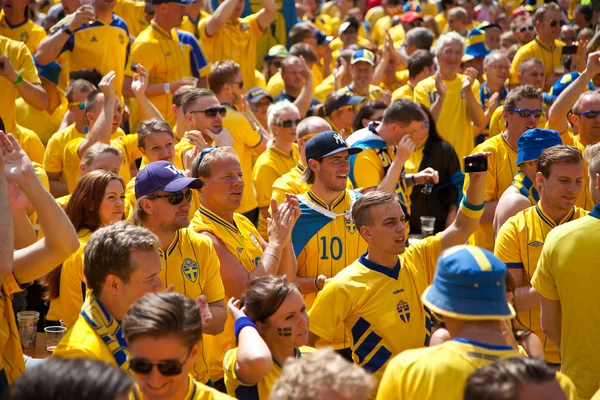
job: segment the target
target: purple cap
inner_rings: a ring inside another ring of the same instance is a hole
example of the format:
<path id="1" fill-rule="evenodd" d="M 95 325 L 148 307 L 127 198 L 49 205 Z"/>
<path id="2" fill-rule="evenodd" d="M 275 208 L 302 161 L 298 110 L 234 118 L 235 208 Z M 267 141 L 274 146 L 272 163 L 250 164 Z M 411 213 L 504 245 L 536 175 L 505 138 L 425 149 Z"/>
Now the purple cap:
<path id="1" fill-rule="evenodd" d="M 187 187 L 194 189 L 198 189 L 203 186 L 203 182 L 197 178 L 188 178 L 175 166 L 171 163 L 166 161 L 157 161 L 149 164 L 137 174 L 135 184 L 135 194 L 137 199 L 156 191 L 175 192 L 180 191 Z"/>

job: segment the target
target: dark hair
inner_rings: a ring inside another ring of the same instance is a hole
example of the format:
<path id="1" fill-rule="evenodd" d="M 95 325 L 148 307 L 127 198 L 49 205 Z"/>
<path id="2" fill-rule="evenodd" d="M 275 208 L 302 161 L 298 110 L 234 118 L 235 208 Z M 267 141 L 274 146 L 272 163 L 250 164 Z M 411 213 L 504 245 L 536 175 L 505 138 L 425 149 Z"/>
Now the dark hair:
<path id="1" fill-rule="evenodd" d="M 269 275 L 254 279 L 250 281 L 247 289 L 242 296 L 242 305 L 245 307 L 246 313 L 253 321 L 265 323 L 279 308 L 290 293 L 294 290 L 299 290 L 295 284 L 290 282 L 283 276 L 273 276 Z"/>
<path id="2" fill-rule="evenodd" d="M 291 55 L 299 57 L 302 56 L 307 63 L 315 63 L 319 61 L 315 52 L 311 46 L 305 43 L 297 43 L 290 48 L 289 53 Z"/>
<path id="3" fill-rule="evenodd" d="M 69 76 L 69 80 L 72 81 L 82 79 L 87 81 L 95 87 L 99 87 L 98 86 L 103 77 L 99 71 L 95 69 L 84 69 L 82 70 L 78 70 L 70 72 Z"/>
<path id="4" fill-rule="evenodd" d="M 508 94 L 505 100 L 504 106 L 504 110 L 509 110 L 515 108 L 518 101 L 522 99 L 536 99 L 540 101 L 540 108 L 542 101 L 541 90 L 537 89 L 530 85 L 521 85 L 511 90 Z"/>
<path id="5" fill-rule="evenodd" d="M 537 172 L 540 172 L 545 178 L 549 178 L 552 165 L 556 163 L 562 162 L 570 164 L 583 164 L 583 156 L 580 150 L 573 146 L 563 145 L 556 145 L 543 150 L 537 161 Z"/>
<path id="6" fill-rule="evenodd" d="M 228 83 L 233 79 L 236 74 L 241 73 L 240 66 L 235 62 L 231 60 L 226 60 L 224 61 L 217 61 L 211 66 L 210 71 L 208 76 L 208 80 L 209 86 L 214 93 L 220 93 L 224 85 Z"/>
<path id="7" fill-rule="evenodd" d="M 426 68 L 431 68 L 434 63 L 434 57 L 429 50 L 416 50 L 413 54 L 409 56 L 407 63 L 407 67 L 409 74 L 409 78 L 415 78 L 419 74 Z"/>
<path id="8" fill-rule="evenodd" d="M 86 114 L 90 112 L 97 105 L 99 101 L 99 97 L 102 93 L 99 89 L 95 89 L 89 93 L 85 101 L 85 112 Z"/>
<path id="9" fill-rule="evenodd" d="M 307 165 L 300 178 L 301 181 L 306 183 L 310 185 L 314 184 L 315 178 L 316 177 L 315 173 L 310 166 L 310 160 L 307 160 Z M 316 161 L 320 164 L 322 163 L 322 159 L 318 160 L 314 160 Z"/>
<path id="10" fill-rule="evenodd" d="M 363 129 L 362 123 L 362 119 L 370 119 L 374 115 L 376 111 L 380 110 L 384 110 L 388 107 L 386 104 L 380 101 L 366 101 L 363 105 L 359 110 L 353 122 L 352 126 L 353 132 L 358 130 Z"/>
<path id="11" fill-rule="evenodd" d="M 413 45 L 420 49 L 429 51 L 432 46 L 434 39 L 434 34 L 428 29 L 424 27 L 416 27 L 407 32 L 405 37 L 405 41 L 406 45 Z"/>
<path id="12" fill-rule="evenodd" d="M 148 293 L 136 301 L 128 310 L 122 323 L 123 335 L 129 344 L 140 336 L 150 336 L 154 338 L 161 338 L 167 336 L 176 336 L 180 338 L 186 347 L 190 348 L 200 341 L 202 337 L 202 319 L 198 305 L 193 300 L 182 294 L 174 292 L 170 293 Z"/>
<path id="13" fill-rule="evenodd" d="M 204 88 L 193 88 L 183 96 L 181 103 L 184 114 L 186 114 L 197 100 L 204 97 L 212 97 L 216 95 L 212 90 Z"/>
<path id="14" fill-rule="evenodd" d="M 69 358 L 51 357 L 29 370 L 12 384 L 4 395 L 3 400 L 37 400 L 42 398 L 46 400 L 80 399 L 95 400 L 113 400 L 127 394 L 134 385 L 134 381 L 128 373 L 108 363 L 87 358 Z"/>
<path id="15" fill-rule="evenodd" d="M 308 22 L 301 22 L 296 24 L 289 30 L 288 37 L 291 46 L 301 42 L 315 33 L 315 29 L 312 23 Z"/>
<path id="16" fill-rule="evenodd" d="M 541 358 L 535 358 L 516 357 L 495 361 L 497 362 L 484 366 L 470 375 L 466 382 L 463 400 L 508 400 L 517 399 L 519 391 L 523 386 L 548 382 L 556 379 L 556 371 Z"/>
<path id="17" fill-rule="evenodd" d="M 82 92 L 80 93 L 88 94 L 96 89 L 96 87 L 88 81 L 83 79 L 76 79 L 70 81 L 65 91 L 65 96 L 69 102 L 73 102 L 73 98 L 75 91 Z"/>
<path id="18" fill-rule="evenodd" d="M 586 22 L 589 24 L 593 23 L 592 22 L 593 14 L 594 12 L 592 7 L 588 5 L 584 5 L 580 4 L 575 8 L 574 13 L 574 14 L 578 12 L 582 13 Z M 586 28 L 584 27 L 580 27 L 580 29 Z"/>
<path id="19" fill-rule="evenodd" d="M 437 127 L 435 119 L 431 113 L 430 109 L 423 105 L 424 104 L 419 103 L 419 105 L 422 111 L 427 115 L 429 122 L 429 131 L 428 133 L 430 138 L 433 138 L 434 141 L 443 141 L 443 140 L 440 136 L 437 130 Z"/>
<path id="20" fill-rule="evenodd" d="M 394 101 L 388 106 L 384 113 L 382 121 L 383 124 L 388 124 L 397 123 L 403 125 L 408 125 L 415 121 L 424 121 L 424 116 L 419 105 L 411 100 L 405 98 L 401 98 Z"/>

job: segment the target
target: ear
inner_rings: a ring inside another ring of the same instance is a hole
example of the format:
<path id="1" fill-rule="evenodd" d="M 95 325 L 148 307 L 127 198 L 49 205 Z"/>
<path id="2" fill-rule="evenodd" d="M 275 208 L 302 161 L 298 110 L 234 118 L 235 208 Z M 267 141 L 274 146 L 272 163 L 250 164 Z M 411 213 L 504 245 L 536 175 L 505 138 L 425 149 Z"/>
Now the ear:
<path id="1" fill-rule="evenodd" d="M 106 278 L 102 290 L 102 292 L 107 293 L 114 295 L 119 295 L 119 292 L 122 286 L 122 280 L 115 276 L 116 275 L 109 274 Z"/>
<path id="2" fill-rule="evenodd" d="M 177 114 L 178 110 L 176 105 L 174 104 L 172 104 L 171 107 L 172 112 L 175 116 Z"/>
<path id="3" fill-rule="evenodd" d="M 147 214 L 152 215 L 154 210 L 152 201 L 151 201 L 147 199 L 142 199 L 138 201 L 140 206 Z"/>
<path id="4" fill-rule="evenodd" d="M 144 148 L 140 146 L 138 146 L 138 148 L 143 155 L 145 156 L 146 154 L 146 152 Z"/>
<path id="5" fill-rule="evenodd" d="M 536 185 L 541 189 L 543 184 L 545 184 L 545 179 L 542 173 L 541 172 L 537 172 L 535 177 Z"/>
<path id="6" fill-rule="evenodd" d="M 370 232 L 368 227 L 364 225 L 360 228 L 359 232 L 363 239 L 368 242 L 372 240 L 372 237 L 371 232 Z"/>
<path id="7" fill-rule="evenodd" d="M 578 116 L 573 113 L 569 113 L 567 117 L 568 121 L 570 122 L 572 126 L 577 127 L 579 126 L 579 116 Z"/>
<path id="8" fill-rule="evenodd" d="M 192 347 L 188 361 L 195 362 L 196 358 L 198 354 L 199 347 L 200 347 L 202 343 L 200 341 L 193 346 Z"/>
<path id="9" fill-rule="evenodd" d="M 79 171 L 81 176 L 85 175 L 86 171 L 86 167 L 85 167 L 84 163 L 80 163 L 78 167 Z"/>

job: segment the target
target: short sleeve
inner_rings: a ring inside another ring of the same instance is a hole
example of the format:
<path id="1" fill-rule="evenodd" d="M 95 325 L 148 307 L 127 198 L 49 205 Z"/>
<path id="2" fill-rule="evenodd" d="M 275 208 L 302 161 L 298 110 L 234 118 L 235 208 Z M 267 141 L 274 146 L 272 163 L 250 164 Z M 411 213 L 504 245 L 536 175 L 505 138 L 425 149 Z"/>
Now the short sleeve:
<path id="1" fill-rule="evenodd" d="M 520 48 L 515 55 L 512 62 L 510 72 L 509 82 L 511 85 L 515 85 L 519 83 L 518 74 L 518 70 L 520 65 L 525 59 L 530 57 L 525 57 L 526 48 Z"/>
<path id="2" fill-rule="evenodd" d="M 553 232 L 550 232 L 545 243 L 535 272 L 531 280 L 532 285 L 544 298 L 557 301 L 560 300 L 559 294 L 553 274 L 555 243 Z"/>
<path id="3" fill-rule="evenodd" d="M 199 245 L 199 253 L 201 256 L 203 265 L 202 266 L 206 271 L 206 280 L 201 294 L 205 295 L 208 303 L 212 303 L 218 301 L 223 300 L 225 296 L 224 289 L 220 272 L 220 262 L 213 245 L 212 240 L 205 236 L 197 233 L 190 230 L 189 233 Z"/>
<path id="4" fill-rule="evenodd" d="M 377 391 L 377 395 L 376 400 L 393 400 L 398 399 L 400 394 L 398 382 L 401 375 L 399 377 L 399 372 L 396 366 L 398 358 L 394 357 L 389 363 L 385 370 L 381 380 Z"/>
<path id="5" fill-rule="evenodd" d="M 424 267 L 427 279 L 426 285 L 430 285 L 434 277 L 438 259 L 443 251 L 443 247 L 441 241 L 442 234 L 441 232 L 433 236 L 427 238 L 408 248 L 405 255 L 405 260 L 410 259 L 411 263 L 419 269 L 419 270 Z"/>
<path id="6" fill-rule="evenodd" d="M 13 66 L 16 71 L 22 70 L 24 71 L 20 73 L 23 79 L 30 83 L 41 83 L 39 76 L 32 57 L 31 53 L 25 44 L 21 44 L 21 47 L 19 51 L 18 64 Z"/>
<path id="7" fill-rule="evenodd" d="M 323 290 L 319 292 L 309 312 L 310 322 L 310 331 L 326 341 L 332 342 L 337 325 L 344 321 L 350 312 L 352 305 L 352 300 L 348 291 L 344 286 L 342 282 L 334 277 L 326 282 Z"/>
<path id="8" fill-rule="evenodd" d="M 366 188 L 375 187 L 379 185 L 384 177 L 381 162 L 375 153 L 377 150 L 367 149 L 356 155 L 353 167 L 353 185 L 358 188 Z"/>
<path id="9" fill-rule="evenodd" d="M 496 240 L 494 251 L 495 255 L 503 262 L 504 262 L 509 269 L 523 269 L 522 257 L 520 253 L 519 237 L 519 233 L 516 225 L 517 221 L 517 216 L 513 216 L 506 221 L 499 231 Z"/>
<path id="10" fill-rule="evenodd" d="M 49 140 L 47 146 L 45 150 L 43 162 L 42 164 L 44 169 L 46 172 L 53 173 L 58 173 L 62 171 L 62 153 L 59 141 L 55 134 Z"/>
<path id="11" fill-rule="evenodd" d="M 258 14 L 256 13 L 252 14 L 247 17 L 243 18 L 242 21 L 247 23 L 248 24 L 253 38 L 256 39 L 260 37 L 264 32 L 261 28 L 257 20 Z"/>
<path id="12" fill-rule="evenodd" d="M 137 134 L 131 134 L 119 137 L 111 141 L 111 145 L 116 147 L 123 153 L 125 163 L 128 167 L 134 161 L 140 158 L 142 158 L 143 154 L 138 146 L 138 141 Z"/>
<path id="13" fill-rule="evenodd" d="M 206 57 L 197 40 L 193 35 L 187 32 L 181 31 L 177 31 L 178 36 L 181 43 L 189 47 L 190 51 L 190 68 L 194 77 L 207 76 L 210 68 L 210 64 L 207 60 Z"/>
<path id="14" fill-rule="evenodd" d="M 131 47 L 126 69 L 125 70 L 125 76 L 133 77 L 134 73 L 131 69 L 131 63 L 136 62 L 142 64 L 146 69 L 152 77 L 155 66 L 157 57 L 155 55 L 156 51 L 156 47 L 152 44 L 145 41 L 141 41 L 136 40 Z"/>
<path id="15" fill-rule="evenodd" d="M 435 100 L 435 96 L 437 92 L 432 93 L 434 97 L 433 101 L 430 97 L 430 94 L 425 85 L 423 80 L 415 86 L 414 93 L 414 101 L 418 103 L 422 104 L 427 107 L 430 108 Z"/>
<path id="16" fill-rule="evenodd" d="M 39 137 L 32 131 L 21 126 L 17 126 L 18 135 L 17 139 L 22 148 L 29 157 L 31 161 L 41 164 L 43 163 L 45 150 L 44 146 Z"/>
<path id="17" fill-rule="evenodd" d="M 489 125 L 489 138 L 493 137 L 501 133 L 505 128 L 505 121 L 502 115 L 503 110 L 503 106 L 499 106 L 493 113 Z"/>
<path id="18" fill-rule="evenodd" d="M 76 252 L 63 263 L 61 274 L 60 290 L 61 296 L 61 316 L 66 327 L 71 328 L 75 323 L 79 315 L 84 300 L 83 287 L 83 270 L 84 246 L 81 246 Z"/>
<path id="19" fill-rule="evenodd" d="M 232 121 L 235 126 L 234 129 L 230 129 L 230 133 L 231 133 L 235 141 L 239 141 L 243 143 L 247 147 L 253 148 L 259 145 L 263 139 L 261 134 L 253 128 L 250 123 L 242 113 L 237 113 L 239 114 L 235 121 Z"/>

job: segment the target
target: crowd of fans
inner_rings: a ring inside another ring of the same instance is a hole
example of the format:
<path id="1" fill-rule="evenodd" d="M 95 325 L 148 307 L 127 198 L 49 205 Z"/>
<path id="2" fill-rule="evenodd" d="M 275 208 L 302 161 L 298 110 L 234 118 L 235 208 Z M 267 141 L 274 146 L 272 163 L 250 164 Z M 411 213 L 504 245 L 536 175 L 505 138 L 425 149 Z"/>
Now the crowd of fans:
<path id="1" fill-rule="evenodd" d="M 399 399 L 600 399 L 600 265 L 596 253 L 600 237 L 600 88 L 600 0 L 251 0 L 0 0 L 0 399 L 258 399 L 262 400 Z M 45 341 L 44 328 L 63 327 L 64 335 L 45 357 L 31 357 L 19 312 L 37 312 L 37 341 Z"/>

